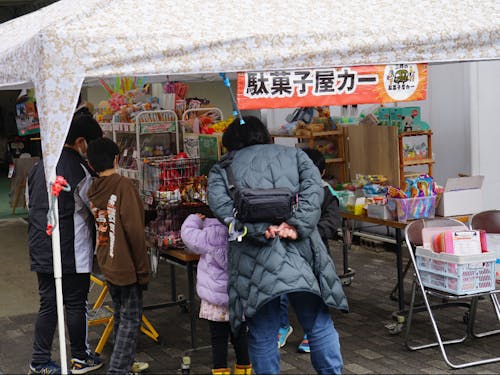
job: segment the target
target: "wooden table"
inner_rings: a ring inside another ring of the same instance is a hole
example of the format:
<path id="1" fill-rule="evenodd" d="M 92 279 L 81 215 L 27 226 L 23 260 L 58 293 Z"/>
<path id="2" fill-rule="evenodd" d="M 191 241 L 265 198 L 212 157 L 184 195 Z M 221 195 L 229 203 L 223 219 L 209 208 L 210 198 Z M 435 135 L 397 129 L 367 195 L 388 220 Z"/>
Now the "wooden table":
<path id="1" fill-rule="evenodd" d="M 171 282 L 171 300 L 169 301 L 152 305 L 144 306 L 143 310 L 151 310 L 168 307 L 177 306 L 185 307 L 189 311 L 190 317 L 191 339 L 191 344 L 192 348 L 196 348 L 196 324 L 197 318 L 195 302 L 195 290 L 194 269 L 199 259 L 199 255 L 188 253 L 181 249 L 171 249 L 167 250 L 160 250 L 160 257 L 166 260 L 170 264 L 171 274 L 170 272 Z M 187 272 L 188 286 L 188 299 L 181 299 L 177 298 L 175 267 L 179 267 L 186 268 Z"/>
<path id="2" fill-rule="evenodd" d="M 404 310 L 405 303 L 404 298 L 404 276 L 403 263 L 402 244 L 404 240 L 402 232 L 406 227 L 407 223 L 386 219 L 375 218 L 364 215 L 356 215 L 350 212 L 345 211 L 341 211 L 340 214 L 342 218 L 342 224 L 343 244 L 342 248 L 343 252 L 344 266 L 344 273 L 349 272 L 348 261 L 348 253 L 350 249 L 352 241 L 352 223 L 355 221 L 374 224 L 387 227 L 394 228 L 395 232 L 395 240 L 397 277 L 397 285 L 398 295 L 397 299 L 400 311 Z M 466 215 L 464 216 L 452 217 L 463 222 L 467 222 L 470 216 Z"/>

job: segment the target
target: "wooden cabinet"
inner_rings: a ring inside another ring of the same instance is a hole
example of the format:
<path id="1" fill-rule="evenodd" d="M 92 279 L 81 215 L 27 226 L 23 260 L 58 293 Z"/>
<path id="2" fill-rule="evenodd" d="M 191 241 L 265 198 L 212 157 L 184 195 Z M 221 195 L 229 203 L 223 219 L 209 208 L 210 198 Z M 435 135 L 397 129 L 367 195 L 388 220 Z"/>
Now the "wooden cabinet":
<path id="1" fill-rule="evenodd" d="M 432 145 L 431 141 L 432 131 L 414 131 L 398 134 L 398 129 L 394 126 L 351 125 L 345 127 L 347 155 L 347 179 L 354 180 L 357 174 L 378 174 L 386 176 L 390 185 L 401 186 L 406 177 L 427 173 L 432 176 L 432 169 L 434 162 L 432 158 Z M 408 137 L 416 137 L 420 136 L 425 139 L 419 142 L 425 143 L 425 155 L 420 154 L 409 157 L 405 151 L 405 144 L 404 140 Z M 417 167 L 413 172 L 411 167 Z"/>
<path id="2" fill-rule="evenodd" d="M 302 129 L 302 133 L 298 135 L 272 135 L 273 139 L 280 138 L 293 138 L 298 140 L 298 146 L 303 148 L 306 147 L 319 150 L 325 156 L 326 166 L 326 179 L 334 179 L 338 182 L 347 182 L 345 146 L 344 145 L 344 129 L 342 126 L 340 129 L 315 132 L 311 131 L 307 132 Z"/>
<path id="3" fill-rule="evenodd" d="M 388 179 L 388 183 L 392 185 L 398 185 L 400 180 L 399 175 L 399 158 L 398 131 L 397 127 L 391 126 L 363 125 L 351 125 L 345 127 L 346 135 L 348 180 L 352 181 L 355 180 L 357 174 L 368 175 L 385 175 Z"/>

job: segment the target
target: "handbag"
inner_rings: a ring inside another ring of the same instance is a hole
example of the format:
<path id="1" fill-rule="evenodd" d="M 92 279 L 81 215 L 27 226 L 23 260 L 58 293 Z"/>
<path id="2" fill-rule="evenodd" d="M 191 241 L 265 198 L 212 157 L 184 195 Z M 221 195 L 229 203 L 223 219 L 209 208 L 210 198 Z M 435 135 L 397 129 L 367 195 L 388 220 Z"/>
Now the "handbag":
<path id="1" fill-rule="evenodd" d="M 245 222 L 268 222 L 274 224 L 278 224 L 290 218 L 293 214 L 296 202 L 296 195 L 288 188 L 273 188 L 269 189 L 247 188 L 243 188 L 239 187 L 235 180 L 231 165 L 233 154 L 229 153 L 221 162 L 221 166 L 225 169 L 229 185 L 229 192 L 233 199 L 234 208 L 233 215 L 238 221 Z"/>

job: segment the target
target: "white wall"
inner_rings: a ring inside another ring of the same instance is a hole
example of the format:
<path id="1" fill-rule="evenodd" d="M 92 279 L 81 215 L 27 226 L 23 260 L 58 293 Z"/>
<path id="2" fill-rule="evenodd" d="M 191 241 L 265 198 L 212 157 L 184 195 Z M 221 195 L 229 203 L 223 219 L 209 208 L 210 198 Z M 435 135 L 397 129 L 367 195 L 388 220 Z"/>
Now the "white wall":
<path id="1" fill-rule="evenodd" d="M 445 184 L 447 177 L 455 177 L 460 173 L 471 175 L 481 175 L 485 176 L 483 187 L 483 206 L 479 209 L 500 209 L 500 167 L 498 163 L 500 144 L 500 122 L 499 117 L 500 99 L 500 60 L 469 63 L 452 63 L 429 66 L 428 97 L 425 102 L 421 102 L 423 116 L 425 106 L 428 107 L 429 119 L 424 118 L 429 124 L 434 133 L 433 140 L 433 150 L 435 154 L 436 163 L 434 169 L 434 177 L 438 183 Z"/>
<path id="2" fill-rule="evenodd" d="M 459 173 L 466 174 L 471 174 L 470 137 L 469 113 L 470 113 L 469 99 L 470 86 L 468 76 L 468 67 L 467 63 L 436 64 L 429 67 L 427 100 L 423 104 L 428 110 L 426 120 L 433 131 L 432 143 L 435 160 L 433 175 L 439 184 L 444 185 L 448 177 L 457 177 Z"/>
<path id="3" fill-rule="evenodd" d="M 500 119 L 500 61 L 493 61 L 469 63 L 469 74 L 471 86 L 470 97 L 470 105 L 471 109 L 470 118 L 471 125 L 470 129 L 471 147 L 472 173 L 485 176 L 483 188 L 483 209 L 500 209 Z"/>

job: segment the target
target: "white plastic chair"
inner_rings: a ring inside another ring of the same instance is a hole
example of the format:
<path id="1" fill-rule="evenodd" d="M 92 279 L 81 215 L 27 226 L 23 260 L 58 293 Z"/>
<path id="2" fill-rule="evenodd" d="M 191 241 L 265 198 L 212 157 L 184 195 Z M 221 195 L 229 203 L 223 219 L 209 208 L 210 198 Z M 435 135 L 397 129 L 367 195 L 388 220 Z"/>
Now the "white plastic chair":
<path id="1" fill-rule="evenodd" d="M 409 251 L 410 257 L 414 267 L 414 277 L 411 295 L 411 299 L 406 328 L 405 343 L 409 350 L 419 350 L 439 346 L 442 355 L 445 362 L 452 368 L 456 369 L 500 361 L 500 357 L 489 358 L 466 362 L 456 363 L 451 361 L 448 357 L 446 350 L 446 345 L 460 343 L 473 336 L 471 332 L 474 324 L 475 316 L 475 311 L 479 296 L 488 295 L 493 292 L 487 292 L 465 295 L 456 295 L 430 288 L 423 285 L 420 273 L 417 267 L 416 257 L 414 253 L 416 246 L 420 246 L 423 244 L 422 237 L 422 229 L 425 227 L 438 227 L 463 226 L 465 230 L 469 228 L 462 222 L 450 218 L 440 218 L 438 219 L 423 219 L 412 222 L 405 227 L 405 238 Z M 466 307 L 469 317 L 464 335 L 461 337 L 444 341 L 436 319 L 434 315 L 434 310 L 449 307 Z M 415 345 L 410 344 L 413 315 L 418 312 L 427 312 L 433 329 L 436 340 L 430 343 Z M 421 291 L 423 300 L 423 306 L 415 306 L 415 299 L 417 288 Z M 442 302 L 439 303 L 430 303 L 430 297 L 436 298 Z"/>

